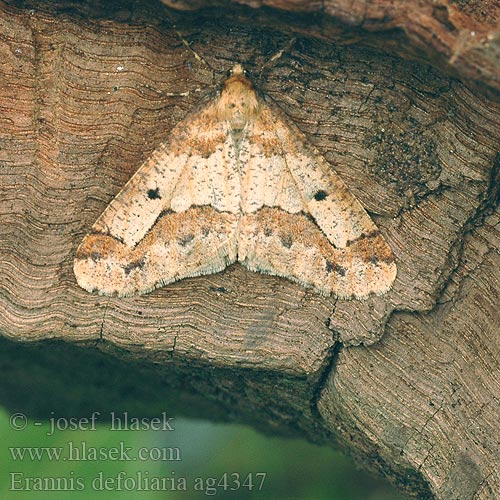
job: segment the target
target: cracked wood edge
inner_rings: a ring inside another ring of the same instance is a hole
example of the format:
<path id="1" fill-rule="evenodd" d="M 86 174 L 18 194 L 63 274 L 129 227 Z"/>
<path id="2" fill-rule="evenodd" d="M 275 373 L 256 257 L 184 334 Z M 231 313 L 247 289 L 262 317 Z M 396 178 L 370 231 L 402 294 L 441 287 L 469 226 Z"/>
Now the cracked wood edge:
<path id="1" fill-rule="evenodd" d="M 308 394 L 325 368 L 333 343 L 332 333 L 325 324 L 334 310 L 328 326 L 349 341 L 349 329 L 363 330 L 389 316 L 384 303 L 374 303 L 366 312 L 339 301 L 325 302 L 271 277 L 253 275 L 236 267 L 223 274 L 178 284 L 170 294 L 159 294 L 155 302 L 125 302 L 91 298 L 76 289 L 70 270 L 72 251 L 85 231 L 145 154 L 197 100 L 197 93 L 185 102 L 159 96 L 162 88 L 199 87 L 186 65 L 176 80 L 171 68 L 191 55 L 175 53 L 179 40 L 158 28 L 149 29 L 106 22 L 106 35 L 93 24 L 44 12 L 29 14 L 3 5 L 1 47 L 11 70 L 3 73 L 2 103 L 8 111 L 4 139 L 9 145 L 2 175 L 2 215 L 0 317 L 2 333 L 19 341 L 42 341 L 56 336 L 68 342 L 91 344 L 102 333 L 101 349 L 155 364 L 176 363 L 189 371 L 194 358 L 201 364 L 200 374 L 214 367 L 274 372 L 289 377 L 279 392 L 282 400 L 275 413 L 270 402 L 276 394 L 257 390 L 238 415 L 261 411 L 263 416 L 273 412 L 273 426 L 286 421 L 284 407 L 293 415 L 310 406 Z M 403 271 L 391 307 L 436 312 L 435 300 L 450 293 L 449 282 L 460 270 L 461 242 L 493 203 L 494 160 L 498 145 L 498 107 L 460 84 L 422 66 L 416 69 L 420 80 L 410 71 L 413 64 L 384 58 L 380 53 L 351 47 L 335 50 L 301 39 L 296 48 L 303 65 L 299 77 L 308 79 L 307 86 L 288 85 L 283 77 L 293 67 L 294 55 L 269 75 L 266 89 L 327 155 L 369 210 L 380 213 L 377 221 L 397 248 Z M 299 105 L 312 89 L 316 115 L 321 114 L 321 105 L 329 106 L 335 127 L 308 119 Z M 411 171 L 411 157 L 404 156 L 406 144 L 427 146 L 419 153 L 428 157 L 428 170 Z M 231 386 L 221 377 L 212 381 L 220 390 L 213 397 L 231 396 Z M 343 377 L 366 382 L 363 366 L 354 365 Z M 234 51 L 225 39 L 213 51 L 226 61 Z M 314 413 L 304 420 L 303 433 L 313 436 Z M 240 393 L 259 387 L 259 377 L 242 383 Z M 356 135 L 364 140 L 353 142 L 351 132 L 353 112 L 359 122 Z M 307 380 L 294 400 L 293 384 L 305 376 Z M 398 458 L 388 453 L 387 464 L 397 471 Z M 337 397 L 357 398 L 342 385 Z M 136 43 L 120 45 L 120 40 L 129 40 L 133 31 Z M 361 440 L 349 446 L 367 452 Z M 389 349 L 381 356 L 396 362 Z M 21 75 L 25 85 L 21 90 L 15 85 Z M 398 314 L 387 325 L 392 333 Z M 390 86 L 391 70 L 399 77 Z M 128 72 L 115 71 L 118 66 L 128 68 Z M 165 316 L 165 298 L 171 314 Z M 410 462 L 410 470 L 417 470 L 416 462 Z M 268 301 L 270 290 L 276 302 Z M 397 426 L 396 414 L 390 424 Z M 354 413 L 346 416 L 353 423 Z"/>
<path id="2" fill-rule="evenodd" d="M 500 210 L 496 210 L 482 225 L 467 235 L 460 262 L 443 295 L 442 302 L 430 313 L 417 316 L 405 313 L 394 316 L 382 341 L 371 348 L 350 348 L 342 350 L 338 356 L 335 371 L 326 382 L 318 404 L 321 415 L 337 431 L 345 447 L 356 450 L 365 464 L 370 453 L 378 453 L 379 459 L 369 464 L 386 473 L 385 467 L 392 467 L 392 476 L 401 485 L 406 484 L 409 471 L 418 472 L 421 481 L 414 481 L 412 488 L 418 499 L 428 494 L 437 499 L 496 499 L 500 488 L 500 445 L 498 439 L 498 424 L 500 413 L 500 336 L 500 320 L 498 309 L 500 298 Z M 358 374 L 357 379 L 350 376 L 354 371 Z"/>

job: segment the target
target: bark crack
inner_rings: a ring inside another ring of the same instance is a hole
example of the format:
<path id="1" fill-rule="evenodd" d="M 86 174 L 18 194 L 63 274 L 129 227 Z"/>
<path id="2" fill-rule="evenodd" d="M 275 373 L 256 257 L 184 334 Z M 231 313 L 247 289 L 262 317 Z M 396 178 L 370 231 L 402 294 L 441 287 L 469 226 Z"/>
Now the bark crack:
<path id="1" fill-rule="evenodd" d="M 449 286 L 454 280 L 458 273 L 463 267 L 463 257 L 469 237 L 478 229 L 482 226 L 486 217 L 494 211 L 500 200 L 500 154 L 497 154 L 494 160 L 489 179 L 488 188 L 482 201 L 474 212 L 464 224 L 461 232 L 452 245 L 448 254 L 448 262 L 450 262 L 451 267 L 447 277 L 443 282 L 437 294 L 436 302 L 436 306 L 427 313 L 431 313 L 442 303 L 441 299 L 447 290 Z M 458 280 L 458 285 L 450 300 L 452 300 L 461 288 L 461 282 L 468 277 L 468 273 Z M 455 265 L 451 264 L 455 260 Z"/>
<path id="2" fill-rule="evenodd" d="M 316 384 L 310 401 L 310 408 L 311 412 L 318 422 L 323 422 L 323 418 L 318 407 L 318 403 L 322 396 L 326 384 L 334 375 L 335 368 L 341 351 L 343 347 L 341 342 L 335 340 L 324 359 L 324 367 Z"/>

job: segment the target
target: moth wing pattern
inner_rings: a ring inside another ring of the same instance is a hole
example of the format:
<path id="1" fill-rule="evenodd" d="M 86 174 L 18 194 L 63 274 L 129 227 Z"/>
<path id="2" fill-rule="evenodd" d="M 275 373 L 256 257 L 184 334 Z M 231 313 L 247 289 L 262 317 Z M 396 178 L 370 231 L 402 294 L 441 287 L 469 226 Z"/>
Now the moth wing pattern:
<path id="1" fill-rule="evenodd" d="M 258 96 L 240 64 L 236 64 L 217 97 L 201 106 L 172 129 L 169 141 L 161 145 L 144 163 L 98 219 L 77 250 L 74 263 L 74 271 L 79 285 L 86 290 L 108 295 L 124 296 L 147 293 L 155 288 L 187 277 L 218 272 L 237 260 L 251 270 L 285 277 L 328 295 L 333 294 L 341 298 L 365 298 L 373 293 L 380 294 L 389 290 L 396 276 L 397 269 L 391 249 L 370 217 L 340 178 L 293 124 L 288 125 L 283 113 Z"/>
<path id="2" fill-rule="evenodd" d="M 106 295 L 126 296 L 146 293 L 160 286 L 186 277 L 217 272 L 236 260 L 236 233 L 239 205 L 239 178 L 233 173 L 235 152 L 226 121 L 218 120 L 214 101 L 190 114 L 172 129 L 169 141 L 160 145 L 138 170 L 108 206 L 77 249 L 74 264 L 74 271 L 78 284 L 84 289 Z"/>
<path id="3" fill-rule="evenodd" d="M 356 198 L 351 194 L 342 180 L 316 150 L 310 146 L 301 132 L 295 127 L 287 125 L 281 112 L 261 101 L 261 112 L 247 132 L 243 147 L 249 150 L 245 156 L 247 163 L 247 182 L 242 182 L 242 196 L 244 207 L 238 242 L 239 260 L 250 270 L 283 276 L 305 285 L 312 286 L 324 294 L 333 294 L 342 298 L 364 298 L 373 293 L 384 293 L 391 287 L 397 272 L 392 251 L 377 227 Z M 255 178 L 267 180 L 261 189 L 255 187 Z"/>

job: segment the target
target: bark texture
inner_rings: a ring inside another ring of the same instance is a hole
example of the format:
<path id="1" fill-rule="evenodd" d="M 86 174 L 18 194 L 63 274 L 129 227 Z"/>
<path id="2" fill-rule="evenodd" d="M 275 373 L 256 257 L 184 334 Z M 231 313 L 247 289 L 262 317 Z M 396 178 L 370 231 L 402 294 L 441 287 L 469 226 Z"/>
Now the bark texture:
<path id="1" fill-rule="evenodd" d="M 197 11 L 209 2 L 181 0 L 171 6 L 195 10 L 184 14 L 153 2 L 0 2 L 0 334 L 0 368 L 9 373 L 0 386 L 0 403 L 43 416 L 52 412 L 79 416 L 87 411 L 124 409 L 150 415 L 168 405 L 180 413 L 248 422 L 262 429 L 299 434 L 317 442 L 338 442 L 367 466 L 381 471 L 418 498 L 494 498 L 500 490 L 499 442 L 500 220 L 498 193 L 500 166 L 500 35 L 497 26 L 498 7 L 492 2 L 287 2 L 225 2 Z M 249 69 L 259 90 L 268 95 L 311 140 L 370 212 L 396 254 L 399 275 L 391 292 L 362 302 L 323 297 L 280 278 L 254 274 L 236 264 L 220 274 L 181 281 L 143 297 L 120 299 L 93 296 L 78 288 L 71 270 L 74 250 L 97 217 L 152 150 L 237 60 Z M 39 397 L 27 396 L 36 382 Z M 285 47 L 280 58 L 271 57 Z"/>

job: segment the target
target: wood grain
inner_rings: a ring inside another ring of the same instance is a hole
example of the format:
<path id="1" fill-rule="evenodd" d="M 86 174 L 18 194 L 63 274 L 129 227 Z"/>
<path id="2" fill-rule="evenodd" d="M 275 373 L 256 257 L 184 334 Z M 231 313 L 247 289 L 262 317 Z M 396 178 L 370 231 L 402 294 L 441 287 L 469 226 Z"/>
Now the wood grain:
<path id="1" fill-rule="evenodd" d="M 498 307 L 500 299 L 500 210 L 487 218 L 483 226 L 472 231 L 466 238 L 460 264 L 451 278 L 441 301 L 431 313 L 416 315 L 401 313 L 393 317 L 381 342 L 374 346 L 342 349 L 337 360 L 335 374 L 329 377 L 319 403 L 320 412 L 327 422 L 336 428 L 345 446 L 356 450 L 359 459 L 369 466 L 382 468 L 398 463 L 399 484 L 405 484 L 405 474 L 416 471 L 438 499 L 466 498 L 487 499 L 497 498 L 500 489 L 498 427 L 500 383 L 498 375 L 500 368 L 500 349 Z M 367 459 L 373 454 L 379 456 L 375 462 Z"/>
<path id="2" fill-rule="evenodd" d="M 393 3 L 392 17 L 380 18 L 379 1 L 365 13 L 355 2 L 347 19 L 347 7 L 318 23 L 318 18 L 238 7 L 184 14 L 158 8 L 158 3 L 30 2 L 0 2 L 0 303 L 0 368 L 9 373 L 0 387 L 0 401 L 9 408 L 25 408 L 42 415 L 61 408 L 74 414 L 119 404 L 150 415 L 173 397 L 177 412 L 250 422 L 262 429 L 299 434 L 318 442 L 340 442 L 351 452 L 423 498 L 493 498 L 498 489 L 498 446 L 493 437 L 499 413 L 497 378 L 498 368 L 499 222 L 497 213 L 500 137 L 496 40 L 464 47 L 452 64 L 447 51 L 457 40 L 427 45 L 407 30 L 386 31 L 402 25 L 390 19 L 403 19 L 402 4 Z M 254 274 L 237 265 L 220 274 L 182 281 L 143 297 L 120 299 L 96 297 L 77 287 L 71 269 L 75 249 L 92 224 L 141 163 L 187 112 L 200 103 L 238 58 L 249 69 L 259 90 L 266 93 L 327 159 L 372 216 L 396 254 L 399 275 L 390 294 L 367 301 L 342 301 L 323 297 L 280 278 Z M 481 17 L 446 3 L 451 25 L 476 26 Z M 263 63 L 289 42 L 292 32 L 298 38 L 293 47 L 259 75 Z M 197 60 L 172 28 L 172 23 L 216 71 Z M 444 24 L 443 12 L 425 19 L 430 34 Z M 38 396 L 27 396 L 36 376 Z M 484 21 L 482 35 L 494 28 Z M 68 390 L 84 396 L 68 399 Z"/>
<path id="3" fill-rule="evenodd" d="M 165 4 L 175 9 L 184 10 L 193 10 L 210 7 L 247 6 L 254 8 L 269 7 L 299 14 L 309 14 L 308 21 L 317 22 L 315 36 L 320 38 L 329 36 L 329 30 L 325 28 L 331 20 L 337 21 L 355 31 L 359 29 L 363 30 L 363 41 L 387 48 L 387 41 L 383 35 L 370 39 L 368 32 L 382 33 L 393 30 L 403 34 L 404 40 L 397 44 L 389 43 L 392 50 L 401 53 L 425 53 L 433 64 L 441 69 L 468 81 L 497 99 L 500 91 L 500 79 L 498 73 L 498 59 L 500 52 L 499 7 L 497 2 L 493 0 L 464 1 L 460 0 L 380 0 L 376 1 L 354 0 L 160 0 Z M 303 26 L 298 15 L 294 28 L 302 32 Z M 320 14 L 315 20 L 313 14 Z"/>

